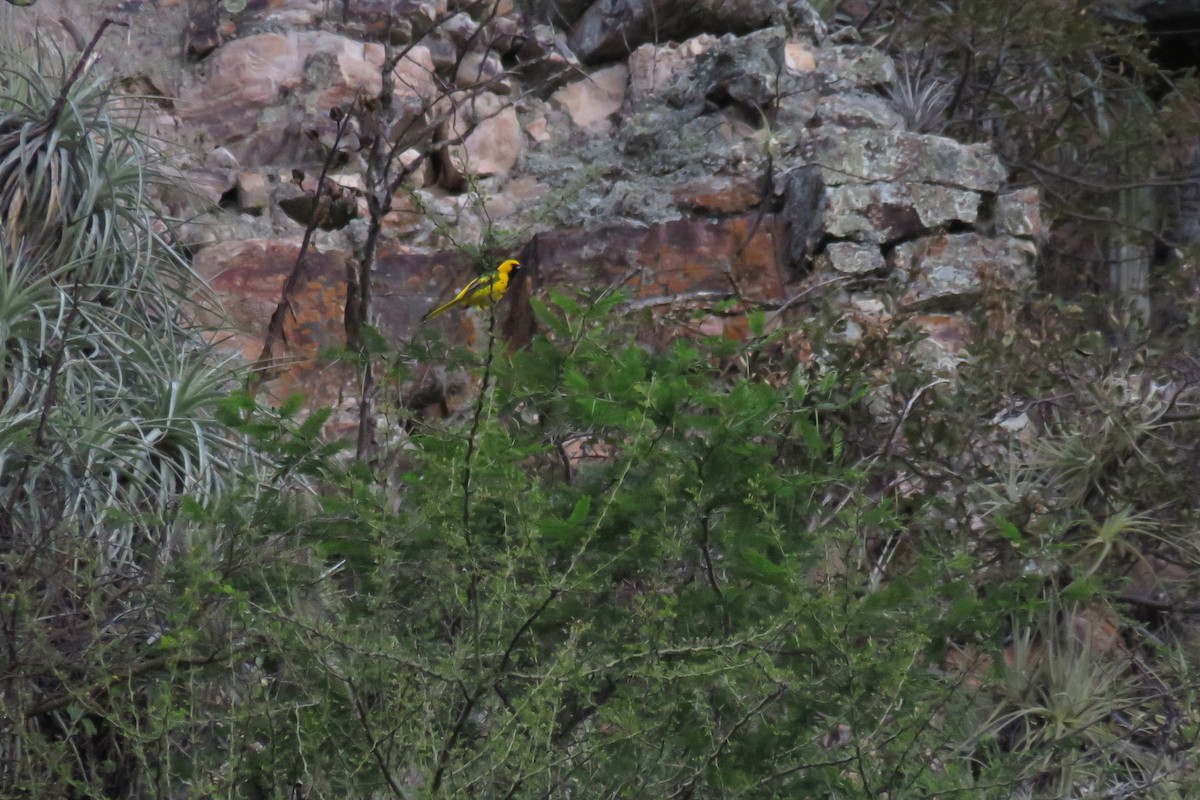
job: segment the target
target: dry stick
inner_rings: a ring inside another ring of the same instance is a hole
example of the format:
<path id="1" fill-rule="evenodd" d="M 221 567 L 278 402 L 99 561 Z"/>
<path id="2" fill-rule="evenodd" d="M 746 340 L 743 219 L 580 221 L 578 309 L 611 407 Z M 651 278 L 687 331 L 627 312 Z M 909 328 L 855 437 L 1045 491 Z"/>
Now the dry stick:
<path id="1" fill-rule="evenodd" d="M 484 404 L 486 404 L 494 351 L 495 333 L 495 313 L 496 303 L 492 302 L 489 307 L 489 319 L 488 342 L 479 394 L 476 400 L 471 427 L 468 434 L 467 449 L 464 459 L 463 474 L 461 485 L 463 497 L 463 507 L 462 511 L 464 536 L 469 561 L 470 576 L 467 597 L 471 610 L 471 620 L 473 627 L 473 637 L 478 650 L 480 617 L 479 608 L 479 584 L 480 576 L 474 553 L 470 514 L 471 504 L 471 482 L 473 461 Z"/>
<path id="2" fill-rule="evenodd" d="M 374 734 L 367 710 L 362 701 L 360 693 L 352 678 L 348 676 L 344 679 L 350 690 L 352 702 L 361 727 L 371 744 L 370 754 L 385 781 L 397 797 L 404 797 L 405 793 L 394 776 L 385 758 L 378 745 L 380 740 Z"/>
<path id="3" fill-rule="evenodd" d="M 495 680 L 481 680 L 471 694 L 466 697 L 463 707 L 457 717 L 454 726 L 439 751 L 435 773 L 430 787 L 435 793 L 441 788 L 449 762 L 450 754 L 462 733 L 466 722 L 479 700 L 488 689 L 497 686 L 519 641 L 561 591 L 556 588 L 550 590 L 545 599 L 521 624 L 510 639 L 502 656 L 493 671 Z"/>
<path id="4" fill-rule="evenodd" d="M 302 276 L 306 257 L 317 227 L 323 216 L 320 211 L 320 203 L 327 181 L 327 177 L 349 124 L 350 114 L 344 114 L 337 120 L 336 135 L 323 164 L 312 199 L 312 216 L 305 228 L 303 239 L 292 269 L 281 290 L 281 298 L 271 316 L 264 339 L 262 351 L 252 368 L 251 393 L 255 393 L 265 380 L 274 360 L 273 352 L 276 340 L 286 341 L 284 326 L 286 315 L 292 308 L 293 296 Z"/>
<path id="5" fill-rule="evenodd" d="M 718 582 L 710 552 L 711 548 L 710 536 L 711 532 L 711 509 L 706 507 L 703 511 L 701 519 L 701 553 L 703 558 L 706 576 L 710 585 L 722 606 L 723 631 L 727 638 L 732 634 L 732 625 L 731 616 L 723 593 Z"/>
<path id="6" fill-rule="evenodd" d="M 467 449 L 464 461 L 463 475 L 460 484 L 463 495 L 463 504 L 462 515 L 466 544 L 471 547 L 472 539 L 470 524 L 470 489 L 473 459 L 476 447 L 477 437 L 488 389 L 493 358 L 495 337 L 494 330 L 496 302 L 492 302 L 489 309 L 489 321 L 488 342 L 479 394 L 476 400 L 471 427 L 468 434 Z"/>
<path id="7" fill-rule="evenodd" d="M 371 270 L 376 255 L 384 217 L 391 209 L 393 196 L 402 186 L 405 179 L 419 168 L 434 149 L 447 144 L 462 144 L 470 130 L 445 142 L 434 141 L 412 162 L 393 173 L 396 160 L 409 144 L 435 132 L 438 126 L 457 115 L 461 103 L 445 93 L 440 98 L 451 98 L 450 111 L 435 115 L 423 124 L 418 124 L 420 116 L 413 116 L 398 133 L 390 128 L 385 118 L 392 108 L 393 94 L 391 90 L 395 68 L 422 38 L 443 25 L 455 15 L 448 13 L 434 21 L 430 28 L 400 51 L 385 58 L 382 71 L 383 85 L 379 103 L 380 110 L 370 126 L 374 134 L 368 161 L 367 182 L 367 199 L 370 222 L 357 267 L 348 265 L 346 308 L 344 326 L 348 344 L 362 353 L 361 330 L 369 319 L 372 299 Z M 361 378 L 358 428 L 356 440 L 356 456 L 360 459 L 366 458 L 373 436 L 373 403 L 374 378 L 369 359 L 364 359 Z M 506 76 L 502 75 L 472 88 L 462 102 L 470 101 Z M 503 106 L 476 124 L 501 113 Z M 432 111 L 433 103 L 426 101 L 424 111 Z"/>
<path id="8" fill-rule="evenodd" d="M 348 266 L 344 330 L 347 342 L 361 357 L 365 355 L 362 339 L 362 328 L 370 321 L 372 285 L 370 275 L 382 229 L 382 220 L 391 209 L 394 189 L 388 180 L 388 175 L 399 153 L 407 128 L 394 143 L 386 118 L 390 114 L 393 103 L 394 69 L 422 37 L 417 37 L 397 54 L 389 54 L 384 60 L 381 72 L 382 85 L 378 110 L 371 126 L 373 135 L 368 161 L 366 180 L 367 201 L 370 220 L 368 231 L 357 266 L 352 261 Z M 363 357 L 361 361 L 359 415 L 356 442 L 356 457 L 361 460 L 366 458 L 373 436 L 373 411 L 374 377 L 370 359 Z M 445 22 L 445 18 L 434 21 L 431 32 Z M 406 168 L 397 180 L 401 180 L 408 174 Z M 389 15 L 387 28 L 391 29 L 393 21 Z M 424 158 L 409 165 L 414 169 Z M 348 14 L 348 0 L 342 11 Z M 390 149 L 385 154 L 383 149 L 390 144 Z"/>
<path id="9" fill-rule="evenodd" d="M 695 795 L 697 784 L 704 771 L 711 767 L 724 751 L 734 736 L 765 708 L 783 696 L 786 690 L 786 686 L 779 683 L 773 691 L 764 697 L 752 708 L 747 711 L 721 738 L 715 747 L 702 764 L 693 773 L 670 797 L 687 800 Z"/>
<path id="10" fill-rule="evenodd" d="M 40 450 L 44 442 L 44 433 L 50 410 L 55 398 L 55 385 L 65 352 L 67 338 L 79 310 L 78 296 L 82 275 L 77 275 L 71 298 L 72 306 L 65 321 L 57 352 L 52 363 L 40 418 L 34 437 L 34 445 Z M 67 79 L 64 83 L 42 127 L 48 131 L 56 125 L 68 101 L 70 90 L 79 79 L 85 66 L 104 32 L 110 25 L 127 26 L 127 23 L 105 18 L 99 25 L 91 40 L 81 54 Z M 27 473 L 29 461 L 28 458 L 23 466 L 21 481 L 17 485 L 23 481 Z"/>
<path id="11" fill-rule="evenodd" d="M 470 508 L 472 467 L 483 409 L 486 400 L 494 351 L 495 303 L 489 305 L 489 321 L 488 342 L 479 394 L 476 400 L 471 427 L 469 431 L 461 485 L 463 496 L 462 512 L 464 537 L 469 552 L 472 548 L 473 537 L 471 531 Z M 437 768 L 432 786 L 435 791 L 439 789 L 448 763 L 450 752 L 462 730 L 467 718 L 482 695 L 490 686 L 482 681 L 467 699 L 452 731 L 439 754 Z M 551 594 L 537 611 L 520 627 L 507 648 L 497 669 L 497 673 L 501 672 L 505 667 L 517 640 L 557 594 L 557 590 L 552 590 Z M 473 611 L 472 618 L 476 628 L 476 639 L 478 642 L 478 592 L 479 572 L 472 558 L 468 599 Z M 495 689 L 499 682 L 498 676 L 490 687 Z"/>
<path id="12" fill-rule="evenodd" d="M 109 25 L 128 27 L 128 23 L 105 18 L 99 25 L 91 40 L 81 54 L 68 78 L 64 83 L 47 119 L 44 124 L 46 130 L 53 128 L 57 123 L 67 103 L 70 90 L 80 77 L 102 35 Z"/>
<path id="13" fill-rule="evenodd" d="M 209 655 L 193 658 L 176 658 L 174 653 L 166 653 L 131 665 L 120 674 L 112 674 L 85 690 L 86 695 L 93 700 L 100 697 L 112 687 L 136 677 L 140 677 L 156 671 L 169 668 L 173 670 L 181 668 L 185 669 L 210 665 L 231 655 L 231 651 L 221 649 Z M 44 701 L 24 713 L 24 720 L 30 720 L 39 716 L 61 710 L 79 700 L 79 694 L 68 691 Z"/>

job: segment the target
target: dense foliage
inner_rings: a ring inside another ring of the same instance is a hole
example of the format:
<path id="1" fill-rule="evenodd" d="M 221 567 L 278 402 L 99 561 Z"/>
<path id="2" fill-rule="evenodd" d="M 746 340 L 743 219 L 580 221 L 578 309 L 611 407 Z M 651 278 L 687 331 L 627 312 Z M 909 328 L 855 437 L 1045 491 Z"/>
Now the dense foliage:
<path id="1" fill-rule="evenodd" d="M 835 421 L 860 398 L 852 379 L 832 372 L 819 381 L 800 373 L 777 387 L 754 375 L 725 380 L 710 343 L 679 343 L 658 357 L 629 342 L 621 327 L 602 323 L 621 299 L 615 296 L 586 308 L 563 296 L 539 316 L 550 332 L 497 369 L 497 386 L 474 427 L 428 429 L 412 438 L 411 464 L 396 487 L 366 478 L 360 467 L 322 478 L 335 486 L 301 530 L 324 559 L 290 579 L 325 610 L 307 625 L 295 626 L 296 608 L 265 598 L 253 602 L 255 618 L 277 618 L 271 646 L 286 651 L 270 681 L 294 703 L 310 738 L 343 742 L 337 750 L 307 752 L 308 771 L 334 789 L 395 788 L 413 780 L 431 790 L 492 796 L 759 794 L 831 791 L 874 796 L 879 787 L 920 787 L 935 779 L 928 764 L 907 760 L 913 751 L 940 749 L 952 733 L 929 726 L 929 714 L 953 696 L 926 667 L 938 595 L 915 589 L 936 583 L 932 575 L 912 575 L 874 591 L 861 564 L 870 539 L 883 540 L 894 531 L 895 515 L 860 491 L 863 477 L 845 462 Z M 294 777 L 291 744 L 266 735 L 270 786 Z"/>
<path id="2" fill-rule="evenodd" d="M 83 79 L 60 93 L 30 71 L 6 64 L 0 106 L 0 790 L 2 797 L 993 797 L 1188 797 L 1197 795 L 1195 564 L 1196 415 L 1190 386 L 1149 343 L 1109 348 L 1079 306 L 984 297 L 977 323 L 1003 337 L 982 336 L 952 375 L 922 356 L 911 321 L 877 317 L 869 330 L 836 305 L 768 315 L 733 302 L 704 312 L 746 318 L 745 338 L 681 336 L 662 348 L 642 344 L 648 321 L 620 292 L 570 294 L 550 286 L 533 298 L 538 330 L 526 348 L 510 348 L 492 319 L 477 349 L 453 350 L 431 335 L 389 351 L 370 328 L 342 358 L 371 360 L 384 398 L 425 391 L 418 365 L 437 364 L 473 388 L 468 405 L 434 420 L 401 401 L 380 408 L 370 449 L 329 440 L 329 412 L 306 408 L 300 397 L 273 408 L 231 375 L 206 342 L 198 289 L 151 208 L 152 154 L 116 122 L 100 86 Z M 962 74 L 989 80 L 982 54 Z"/>

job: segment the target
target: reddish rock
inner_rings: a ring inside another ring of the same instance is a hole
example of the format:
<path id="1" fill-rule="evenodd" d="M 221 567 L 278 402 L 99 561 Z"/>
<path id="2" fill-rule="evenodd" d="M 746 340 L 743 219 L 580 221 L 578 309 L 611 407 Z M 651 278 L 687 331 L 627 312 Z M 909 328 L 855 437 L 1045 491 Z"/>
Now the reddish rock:
<path id="1" fill-rule="evenodd" d="M 549 192 L 549 187 L 531 178 L 518 178 L 510 181 L 485 202 L 485 210 L 489 219 L 495 221 L 535 209 L 539 203 Z"/>
<path id="2" fill-rule="evenodd" d="M 507 79 L 499 56 L 493 51 L 480 52 L 473 51 L 462 54 L 455 75 L 455 85 L 459 88 L 466 89 L 479 86 L 485 86 L 498 94 L 509 94 L 512 89 L 511 81 Z"/>
<path id="3" fill-rule="evenodd" d="M 207 77 L 181 91 L 178 103 L 178 117 L 205 130 L 216 143 L 230 146 L 244 166 L 297 161 L 299 124 L 316 110 L 322 112 L 362 95 L 375 98 L 383 89 L 384 48 L 319 30 L 286 34 L 267 33 L 236 40 L 220 48 L 208 60 Z M 423 100 L 436 96 L 428 50 L 418 46 L 409 50 L 393 72 L 393 95 Z"/>
<path id="4" fill-rule="evenodd" d="M 303 62 L 295 36 L 268 33 L 236 40 L 224 46 L 211 62 L 210 71 L 206 80 L 183 91 L 179 100 L 179 115 L 186 120 L 195 119 L 206 113 L 220 113 L 236 107 L 251 106 L 264 107 L 278 100 L 282 90 L 298 87 L 302 74 Z"/>
<path id="5" fill-rule="evenodd" d="M 527 124 L 525 129 L 527 134 L 537 143 L 543 143 L 549 141 L 552 137 L 548 130 L 548 123 L 545 117 L 540 117 Z"/>
<path id="6" fill-rule="evenodd" d="M 260 171 L 244 171 L 239 174 L 237 180 L 237 200 L 239 210 L 256 215 L 262 214 L 268 207 L 270 200 L 270 182 L 268 176 Z"/>
<path id="7" fill-rule="evenodd" d="M 740 176 L 713 176 L 690 181 L 675 188 L 672 192 L 676 206 L 684 210 L 708 214 L 734 214 L 745 213 L 759 204 L 763 198 L 761 181 Z"/>
<path id="8" fill-rule="evenodd" d="M 567 111 L 575 125 L 583 129 L 598 133 L 608 130 L 611 126 L 609 118 L 618 111 L 623 103 L 629 76 L 629 69 L 620 64 L 596 71 L 582 79 L 571 83 L 554 93 L 551 100 Z"/>
<path id="9" fill-rule="evenodd" d="M 285 340 L 274 345 L 275 362 L 285 368 L 266 385 L 271 396 L 277 400 L 302 391 L 314 405 L 337 403 L 353 375 L 339 367 L 320 363 L 317 356 L 323 348 L 344 345 L 343 322 L 346 267 L 345 255 L 338 252 L 316 253 L 310 249 L 285 322 Z M 250 240 L 222 242 L 204 248 L 195 255 L 194 268 L 221 299 L 232 333 L 220 333 L 221 345 L 240 353 L 251 364 L 260 357 L 268 324 L 279 301 L 284 282 L 291 273 L 299 251 L 298 240 Z"/>
<path id="10" fill-rule="evenodd" d="M 814 72 L 817 68 L 817 62 L 815 50 L 810 44 L 797 41 L 791 41 L 786 44 L 784 50 L 785 66 L 788 70 L 799 73 Z"/>
<path id="11" fill-rule="evenodd" d="M 479 274 L 479 270 L 461 252 L 415 253 L 394 246 L 384 248 L 379 255 L 373 274 L 373 285 L 380 330 L 390 342 L 409 339 L 421 323 L 422 316 L 430 309 L 454 296 L 455 291 Z M 476 334 L 472 312 L 445 314 L 430 324 L 445 329 L 458 330 L 470 341 Z M 507 313 L 508 309 L 497 307 L 500 314 Z"/>
<path id="12" fill-rule="evenodd" d="M 507 174 L 515 165 L 523 149 L 523 133 L 515 110 L 510 103 L 491 93 L 483 92 L 474 95 L 459 92 L 446 99 L 446 104 L 453 104 L 453 109 L 447 108 L 441 113 L 446 119 L 439 127 L 439 138 L 452 142 L 442 152 L 443 184 L 452 189 L 460 188 L 466 174 L 483 176 Z"/>
<path id="13" fill-rule="evenodd" d="M 392 73 L 393 85 L 392 92 L 394 97 L 430 101 L 439 95 L 440 90 L 435 79 L 432 58 L 429 50 L 421 45 L 414 45 L 406 49 L 406 54 L 397 64 Z M 373 59 L 376 51 L 370 50 Z"/>
<path id="14" fill-rule="evenodd" d="M 935 344 L 950 355 L 957 355 L 966 349 L 972 342 L 973 338 L 971 326 L 962 316 L 951 314 L 925 314 L 915 316 L 912 321 L 919 326 L 929 341 Z"/>
<path id="15" fill-rule="evenodd" d="M 783 275 L 775 257 L 779 249 L 779 226 L 773 216 L 747 215 L 719 220 L 678 220 L 646 228 L 620 224 L 593 229 L 565 229 L 537 235 L 532 245 L 540 285 L 556 284 L 594 288 L 617 284 L 628 286 L 643 300 L 661 299 L 664 304 L 694 296 L 739 294 L 750 302 L 780 302 L 784 296 Z"/>
<path id="16" fill-rule="evenodd" d="M 527 298 L 534 289 L 558 285 L 587 291 L 618 284 L 631 288 L 641 306 L 653 308 L 696 299 L 711 301 L 740 292 L 750 302 L 780 303 L 784 298 L 783 274 L 776 262 L 778 231 L 774 218 L 749 215 L 717 221 L 680 220 L 648 228 L 615 224 L 597 229 L 565 229 L 539 234 L 519 254 L 526 268 L 497 312 L 497 326 L 510 341 L 523 342 L 534 329 Z M 479 267 L 457 251 L 423 254 L 394 247 L 381 254 L 374 273 L 374 293 L 381 332 L 389 341 L 407 340 L 419 326 L 424 313 L 446 299 L 479 272 Z M 486 330 L 487 316 L 481 311 L 448 314 L 429 324 L 470 342 L 478 341 Z M 745 320 L 733 317 L 722 322 L 722 333 L 732 337 L 745 335 Z M 707 329 L 717 330 L 712 320 Z"/>
<path id="17" fill-rule="evenodd" d="M 403 237 L 409 235 L 422 228 L 429 221 L 426 213 L 415 206 L 410 196 L 405 192 L 398 192 L 393 196 L 392 210 L 387 213 L 382 220 L 383 230 L 389 235 L 396 237 Z M 370 213 L 366 207 L 366 197 L 360 198 L 360 217 L 366 218 Z"/>
<path id="18" fill-rule="evenodd" d="M 1096 654 L 1109 655 L 1121 653 L 1125 648 L 1121 635 L 1122 629 L 1120 618 L 1109 608 L 1101 606 L 1092 606 L 1072 613 L 1068 619 L 1071 633 L 1077 643 Z"/>

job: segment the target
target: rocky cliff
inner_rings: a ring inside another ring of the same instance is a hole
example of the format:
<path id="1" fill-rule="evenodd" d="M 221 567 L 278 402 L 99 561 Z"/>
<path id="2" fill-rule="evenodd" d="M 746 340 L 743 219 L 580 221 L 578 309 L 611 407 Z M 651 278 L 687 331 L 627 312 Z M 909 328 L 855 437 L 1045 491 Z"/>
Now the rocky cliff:
<path id="1" fill-rule="evenodd" d="M 841 308 L 844 337 L 904 316 L 928 333 L 926 354 L 945 367 L 969 340 L 963 314 L 983 302 L 990 310 L 1030 280 L 1040 228 L 1037 193 L 1008 186 L 1004 167 L 985 143 L 962 143 L 908 129 L 913 110 L 895 89 L 896 70 L 887 55 L 858 40 L 851 30 L 830 30 L 802 1 L 672 2 L 672 0 L 140 0 L 100 4 L 44 0 L 32 9 L 5 9 L 10 32 L 37 27 L 75 53 L 104 15 L 129 21 L 127 34 L 107 35 L 95 69 L 110 69 L 126 93 L 151 95 L 154 114 L 144 124 L 178 166 L 177 186 L 162 197 L 171 210 L 188 220 L 181 231 L 196 268 L 222 298 L 240 335 L 233 343 L 253 360 L 289 274 L 295 278 L 281 353 L 294 366 L 276 382 L 280 393 L 299 387 L 323 403 L 353 395 L 351 377 L 317 361 L 319 349 L 345 343 L 347 285 L 356 281 L 372 231 L 371 143 L 388 137 L 405 169 L 388 203 L 374 205 L 381 225 L 368 263 L 373 297 L 368 316 L 393 341 L 418 332 L 420 315 L 498 255 L 521 257 L 527 279 L 504 311 L 509 331 L 528 331 L 528 295 L 558 284 L 584 291 L 622 284 L 634 293 L 629 312 L 675 321 L 659 333 L 744 334 L 746 311 L 800 314 L 817 298 Z M 470 339 L 481 318 L 457 314 L 435 324 Z M 309 251 L 297 269 L 308 222 L 319 216 Z"/>

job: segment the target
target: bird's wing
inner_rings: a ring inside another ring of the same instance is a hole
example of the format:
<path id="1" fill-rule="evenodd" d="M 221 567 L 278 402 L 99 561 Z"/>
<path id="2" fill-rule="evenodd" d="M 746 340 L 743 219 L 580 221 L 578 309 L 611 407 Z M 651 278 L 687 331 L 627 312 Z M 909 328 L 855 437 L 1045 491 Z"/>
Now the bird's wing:
<path id="1" fill-rule="evenodd" d="M 496 282 L 499 276 L 495 273 L 490 273 L 485 275 L 480 276 L 473 280 L 460 292 L 459 297 L 473 297 L 480 296 L 489 291 Z"/>
<path id="2" fill-rule="evenodd" d="M 423 320 L 431 319 L 460 304 L 473 305 L 481 305 L 473 301 L 481 300 L 490 293 L 493 286 L 500 277 L 498 273 L 494 272 L 482 275 L 468 282 L 451 300 L 425 314 Z"/>

